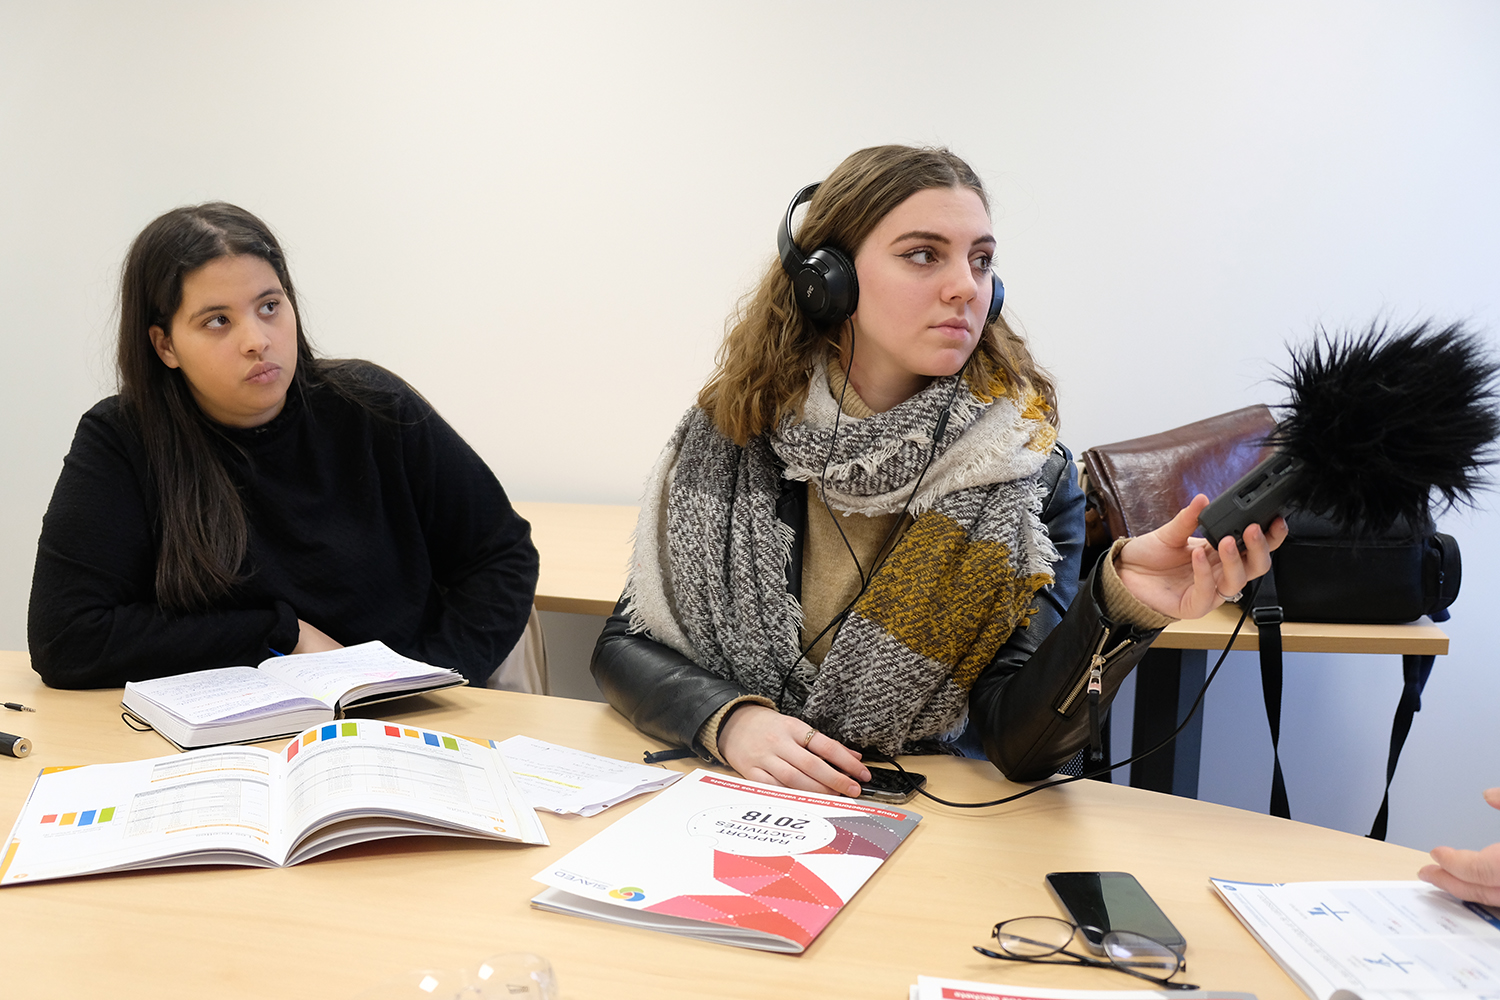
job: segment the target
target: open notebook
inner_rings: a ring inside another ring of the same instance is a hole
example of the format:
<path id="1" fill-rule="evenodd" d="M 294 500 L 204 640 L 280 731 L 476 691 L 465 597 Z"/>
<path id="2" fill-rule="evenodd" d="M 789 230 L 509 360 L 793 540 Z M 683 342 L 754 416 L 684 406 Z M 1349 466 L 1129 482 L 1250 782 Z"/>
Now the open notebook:
<path id="1" fill-rule="evenodd" d="M 208 669 L 126 684 L 121 704 L 127 711 L 182 749 L 237 743 L 257 742 L 291 735 L 315 724 L 336 720 L 349 708 L 465 684 L 460 673 L 401 656 L 378 640 L 331 651 L 272 657 L 255 666 L 238 666 Z"/>

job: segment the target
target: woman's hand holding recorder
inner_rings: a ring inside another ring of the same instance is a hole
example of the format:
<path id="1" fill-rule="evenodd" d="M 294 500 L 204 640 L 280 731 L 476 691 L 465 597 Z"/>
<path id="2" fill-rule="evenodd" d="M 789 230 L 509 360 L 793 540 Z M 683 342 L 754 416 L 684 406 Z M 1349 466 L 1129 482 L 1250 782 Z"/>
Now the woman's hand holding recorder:
<path id="1" fill-rule="evenodd" d="M 1193 537 L 1199 515 L 1210 501 L 1201 493 L 1170 521 L 1148 534 L 1131 539 L 1119 552 L 1117 567 L 1121 581 L 1138 600 L 1159 613 L 1180 619 L 1196 619 L 1238 594 L 1248 582 L 1271 569 L 1271 553 L 1286 538 L 1287 526 L 1281 517 L 1272 522 L 1269 534 L 1253 523 L 1243 533 L 1245 551 L 1242 555 L 1233 536 L 1224 536 L 1216 548 L 1202 537 Z"/>

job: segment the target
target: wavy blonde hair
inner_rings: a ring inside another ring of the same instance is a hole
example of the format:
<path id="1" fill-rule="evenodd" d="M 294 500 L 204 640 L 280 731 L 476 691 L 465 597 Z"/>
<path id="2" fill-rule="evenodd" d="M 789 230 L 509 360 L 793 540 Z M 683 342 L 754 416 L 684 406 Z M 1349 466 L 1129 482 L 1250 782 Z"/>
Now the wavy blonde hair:
<path id="1" fill-rule="evenodd" d="M 715 371 L 698 395 L 698 404 L 722 433 L 743 447 L 752 438 L 769 430 L 789 414 L 800 414 L 812 370 L 827 351 L 839 352 L 841 327 L 820 328 L 805 318 L 796 305 L 790 280 L 778 260 L 773 260 L 754 291 L 749 293 L 726 325 L 726 335 L 718 353 Z M 963 187 L 976 192 L 988 213 L 988 199 L 980 179 L 964 161 L 947 149 L 886 145 L 859 150 L 844 160 L 817 189 L 795 238 L 804 252 L 825 244 L 840 248 L 851 258 L 885 216 L 914 193 L 931 188 Z M 1056 391 L 1048 375 L 1035 363 L 1024 340 L 1001 316 L 985 327 L 967 370 L 967 380 L 979 395 L 989 397 L 1017 390 L 1036 394 L 1046 403 L 1048 421 L 1057 425 Z"/>

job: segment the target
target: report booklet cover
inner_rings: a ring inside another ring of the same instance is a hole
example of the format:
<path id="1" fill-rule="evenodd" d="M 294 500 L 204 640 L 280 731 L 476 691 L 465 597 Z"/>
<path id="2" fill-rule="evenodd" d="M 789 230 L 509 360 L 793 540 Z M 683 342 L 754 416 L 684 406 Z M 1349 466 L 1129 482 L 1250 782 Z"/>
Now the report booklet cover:
<path id="1" fill-rule="evenodd" d="M 794 953 L 803 951 L 913 830 L 922 817 L 906 808 L 765 785 L 698 769 L 533 877 L 550 887 L 531 901 L 538 908 L 659 930 L 744 947 Z"/>

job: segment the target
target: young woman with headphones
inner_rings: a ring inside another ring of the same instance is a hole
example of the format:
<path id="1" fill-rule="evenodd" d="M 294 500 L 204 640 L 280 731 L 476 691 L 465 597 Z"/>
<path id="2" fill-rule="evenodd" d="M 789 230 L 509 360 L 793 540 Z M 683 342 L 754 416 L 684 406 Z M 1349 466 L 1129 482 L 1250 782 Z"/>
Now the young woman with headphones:
<path id="1" fill-rule="evenodd" d="M 399 653 L 459 671 L 481 685 L 514 647 L 530 615 L 539 564 L 526 522 L 515 514 L 491 470 L 425 400 L 398 377 L 368 362 L 317 359 L 308 344 L 283 251 L 264 222 L 232 204 L 213 203 L 170 211 L 149 224 L 132 244 L 123 269 L 117 359 L 120 390 L 82 417 L 44 520 L 33 581 L 28 630 L 33 667 L 55 687 L 117 687 L 129 681 L 380 639 Z"/>
<path id="2" fill-rule="evenodd" d="M 946 150 L 885 146 L 859 151 L 791 204 L 811 200 L 796 238 L 789 213 L 779 232 L 780 260 L 768 270 L 727 334 L 716 371 L 679 425 L 647 483 L 628 588 L 594 649 L 592 670 L 607 699 L 645 733 L 728 764 L 746 777 L 803 789 L 855 795 L 868 776 L 860 751 L 953 753 L 990 759 L 1012 780 L 1045 778 L 1097 737 L 1097 715 L 1161 628 L 1174 619 L 1202 616 L 1266 570 L 1285 527 L 1247 531 L 1243 556 L 1230 538 L 1217 550 L 1192 535 L 1203 496 L 1154 533 L 1118 544 L 1080 579 L 1084 506 L 1069 453 L 1056 443 L 1056 400 L 1050 383 L 1000 313 L 1004 288 L 990 266 L 995 246 L 983 185 L 967 164 Z"/>

